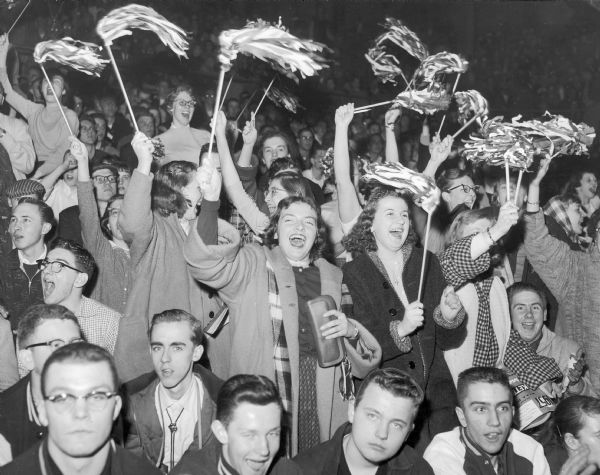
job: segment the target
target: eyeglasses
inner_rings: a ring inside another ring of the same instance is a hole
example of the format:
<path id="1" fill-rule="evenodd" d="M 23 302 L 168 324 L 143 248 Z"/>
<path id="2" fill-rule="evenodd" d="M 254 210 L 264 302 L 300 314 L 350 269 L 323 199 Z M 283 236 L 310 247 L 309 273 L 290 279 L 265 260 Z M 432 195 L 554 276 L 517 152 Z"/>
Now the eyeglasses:
<path id="1" fill-rule="evenodd" d="M 313 137 L 311 136 L 301 136 L 300 138 L 303 140 L 313 140 Z"/>
<path id="2" fill-rule="evenodd" d="M 86 403 L 89 410 L 94 412 L 98 412 L 105 409 L 109 400 L 118 394 L 115 392 L 97 391 L 93 391 L 83 396 L 76 396 L 72 394 L 62 393 L 44 397 L 45 400 L 51 402 L 54 408 L 60 413 L 64 413 L 68 411 L 72 411 L 75 406 L 75 401 L 82 398 Z"/>
<path id="3" fill-rule="evenodd" d="M 110 217 L 114 217 L 119 215 L 120 209 L 118 208 L 109 208 L 108 207 L 107 212 Z"/>
<path id="4" fill-rule="evenodd" d="M 68 344 L 79 342 L 83 342 L 85 340 L 81 338 L 76 338 L 66 342 L 61 339 L 56 339 L 44 342 L 37 343 L 26 346 L 25 349 L 30 349 L 30 348 L 47 346 L 54 350 L 55 350 Z"/>
<path id="5" fill-rule="evenodd" d="M 193 108 L 196 106 L 197 102 L 193 100 L 191 100 L 187 101 L 182 99 L 175 102 L 181 107 L 186 107 Z"/>
<path id="6" fill-rule="evenodd" d="M 267 191 L 267 195 L 272 195 L 278 192 L 287 193 L 287 191 L 281 188 L 275 187 L 270 187 Z"/>
<path id="7" fill-rule="evenodd" d="M 472 192 L 477 193 L 480 187 L 479 185 L 470 186 L 465 184 L 460 184 L 453 187 L 447 189 L 444 191 L 448 192 L 458 188 L 462 188 L 462 190 L 465 194 L 470 192 L 471 190 Z"/>
<path id="8" fill-rule="evenodd" d="M 107 183 L 107 182 L 112 184 L 117 182 L 117 178 L 113 175 L 107 176 L 100 175 L 92 177 L 95 183 L 102 184 Z"/>
<path id="9" fill-rule="evenodd" d="M 53 273 L 57 274 L 61 272 L 64 267 L 66 267 L 80 273 L 83 273 L 80 270 L 70 265 L 60 261 L 50 261 L 47 259 L 37 261 L 39 269 L 43 271 L 49 269 Z"/>

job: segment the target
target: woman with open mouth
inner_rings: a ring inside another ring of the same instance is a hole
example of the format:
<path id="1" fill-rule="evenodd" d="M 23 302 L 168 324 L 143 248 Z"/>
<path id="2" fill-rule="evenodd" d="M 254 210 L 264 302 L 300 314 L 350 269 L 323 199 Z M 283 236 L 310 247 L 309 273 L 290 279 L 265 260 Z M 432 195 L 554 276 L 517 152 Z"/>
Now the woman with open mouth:
<path id="1" fill-rule="evenodd" d="M 344 382 L 349 383 L 350 374 L 343 362 L 324 368 L 319 366 L 316 355 L 317 338 L 341 338 L 352 366 L 351 374 L 360 378 L 379 363 L 380 350 L 377 341 L 362 325 L 334 309 L 324 313 L 326 323 L 320 327 L 318 336 L 311 331 L 308 301 L 322 295 L 331 295 L 339 309 L 342 293 L 342 271 L 321 257 L 326 237 L 319 209 L 312 200 L 299 196 L 289 196 L 280 200 L 264 234 L 264 246 L 255 243 L 242 246 L 239 231 L 227 222 L 217 219 L 216 204 L 208 201 L 209 193 L 205 193 L 197 228 L 190 233 L 184 250 L 190 272 L 201 283 L 216 289 L 229 308 L 229 329 L 232 336 L 229 361 L 229 374 L 250 373 L 267 375 L 276 382 L 284 403 L 286 431 L 283 440 L 288 452 L 294 454 L 329 439 L 336 428 L 345 420 L 347 404 L 337 392 L 349 397 L 349 386 L 344 390 Z M 229 152 L 219 144 L 221 156 Z M 217 201 L 219 196 L 217 191 L 211 199 Z"/>

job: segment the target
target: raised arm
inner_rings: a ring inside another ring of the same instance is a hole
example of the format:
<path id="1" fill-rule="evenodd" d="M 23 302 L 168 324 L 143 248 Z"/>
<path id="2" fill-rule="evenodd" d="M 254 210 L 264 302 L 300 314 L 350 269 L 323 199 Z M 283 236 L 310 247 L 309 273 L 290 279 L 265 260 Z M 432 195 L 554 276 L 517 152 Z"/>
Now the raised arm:
<path id="1" fill-rule="evenodd" d="M 564 299 L 568 288 L 570 284 L 569 279 L 574 277 L 576 269 L 576 254 L 580 251 L 572 251 L 567 244 L 555 238 L 549 234 L 539 203 L 540 184 L 548 169 L 550 160 L 546 159 L 541 161 L 537 175 L 530 183 L 526 207 L 525 224 L 525 234 L 524 245 L 527 257 L 536 271 L 553 294 L 560 300 Z"/>
<path id="2" fill-rule="evenodd" d="M 256 234 L 262 234 L 268 225 L 269 221 L 269 217 L 262 213 L 254 201 L 245 191 L 234 164 L 231 156 L 225 134 L 225 129 L 226 119 L 225 115 L 222 111 L 218 113 L 215 129 L 215 135 L 221 162 L 221 170 L 224 186 L 231 201 L 245 221 Z M 244 132 L 244 141 L 253 139 L 246 136 L 253 136 L 256 132 L 253 124 L 247 123 Z"/>
<path id="3" fill-rule="evenodd" d="M 435 175 L 439 167 L 447 158 L 450 154 L 453 142 L 453 139 L 451 135 L 446 136 L 442 141 L 437 133 L 429 145 L 430 158 L 423 172 L 423 174 L 428 176 L 435 180 Z"/>
<path id="4" fill-rule="evenodd" d="M 53 190 L 56 183 L 62 176 L 65 172 L 77 166 L 75 160 L 69 151 L 67 151 L 62 162 L 53 170 L 48 174 L 38 180 L 44 187 L 46 191 L 44 196 L 44 200 L 48 200 Z"/>
<path id="5" fill-rule="evenodd" d="M 401 108 L 392 108 L 387 111 L 385 115 L 385 157 L 387 162 L 394 163 L 399 163 L 399 154 L 396 140 L 395 129 L 395 124 L 401 115 Z"/>
<path id="6" fill-rule="evenodd" d="M 85 145 L 76 139 L 73 138 L 70 151 L 77 161 L 77 173 L 78 177 L 77 188 L 78 204 L 80 213 L 79 217 L 81 224 L 82 238 L 85 248 L 89 250 L 96 259 L 98 255 L 103 255 L 102 251 L 111 247 L 109 241 L 103 233 L 100 224 L 100 220 L 92 182 L 90 178 L 88 154 Z"/>
<path id="7" fill-rule="evenodd" d="M 336 130 L 335 134 L 334 151 L 334 170 L 338 195 L 338 204 L 341 222 L 346 223 L 352 222 L 362 211 L 351 176 L 350 159 L 348 144 L 348 128 L 354 114 L 354 104 L 348 104 L 338 108 L 335 115 Z"/>
<path id="8" fill-rule="evenodd" d="M 118 220 L 125 242 L 131 242 L 142 243 L 150 240 L 154 219 L 151 207 L 151 192 L 153 176 L 151 172 L 153 146 L 151 140 L 142 133 L 137 131 L 132 141 L 132 146 L 138 158 L 138 166 L 133 172 L 129 186 L 121 207 Z"/>
<path id="9" fill-rule="evenodd" d="M 238 167 L 251 167 L 251 162 L 253 150 L 255 144 L 257 139 L 257 131 L 255 127 L 255 115 L 253 111 L 251 114 L 251 120 L 247 122 L 245 127 L 242 133 L 243 139 L 243 146 L 238 159 Z"/>

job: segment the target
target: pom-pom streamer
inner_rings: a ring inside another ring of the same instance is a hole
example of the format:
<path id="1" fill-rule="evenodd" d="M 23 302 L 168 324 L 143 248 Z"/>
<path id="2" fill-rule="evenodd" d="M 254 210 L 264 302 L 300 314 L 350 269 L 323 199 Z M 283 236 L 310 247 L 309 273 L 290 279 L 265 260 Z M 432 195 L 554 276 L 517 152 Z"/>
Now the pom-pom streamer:
<path id="1" fill-rule="evenodd" d="M 41 64 L 50 61 L 70 67 L 85 74 L 99 76 L 109 61 L 100 57 L 99 54 L 101 48 L 95 44 L 74 40 L 68 37 L 58 40 L 53 40 L 41 42 L 36 45 L 33 55 L 34 61 Z"/>

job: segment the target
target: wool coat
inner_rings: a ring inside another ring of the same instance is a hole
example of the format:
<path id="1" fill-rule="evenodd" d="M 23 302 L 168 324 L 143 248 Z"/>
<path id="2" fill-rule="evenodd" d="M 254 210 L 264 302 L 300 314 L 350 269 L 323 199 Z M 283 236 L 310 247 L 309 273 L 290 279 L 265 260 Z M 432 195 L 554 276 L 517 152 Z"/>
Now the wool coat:
<path id="1" fill-rule="evenodd" d="M 218 245 L 205 245 L 195 229 L 190 232 L 185 248 L 185 256 L 192 275 L 200 281 L 216 289 L 229 308 L 231 339 L 229 362 L 229 375 L 245 373 L 264 375 L 274 380 L 275 376 L 273 332 L 268 299 L 269 295 L 267 261 L 272 266 L 277 283 L 283 316 L 283 326 L 286 337 L 291 367 L 292 391 L 292 452 L 296 453 L 297 447 L 299 380 L 299 340 L 298 299 L 293 269 L 279 247 L 269 248 L 253 244 L 240 247 L 241 239 L 237 229 L 225 221 L 218 221 Z M 339 424 L 345 420 L 347 403 L 342 401 L 337 391 L 340 374 L 340 365 L 327 368 L 317 367 L 316 384 L 317 404 L 322 442 L 330 438 Z M 321 273 L 321 295 L 331 295 L 339 308 L 341 295 L 342 277 L 340 270 L 320 257 L 314 263 Z M 353 361 L 353 366 L 363 366 L 364 373 L 356 376 L 364 377 L 370 368 L 376 367 L 380 361 L 375 355 L 381 351 L 371 335 L 367 333 L 365 345 L 361 347 L 361 355 L 355 355 L 363 361 Z M 359 326 L 363 342 L 364 327 Z"/>

